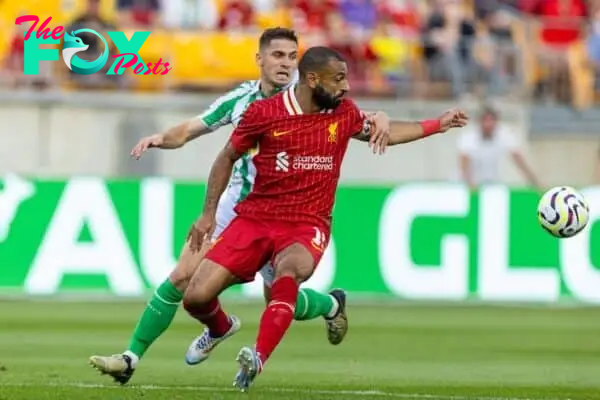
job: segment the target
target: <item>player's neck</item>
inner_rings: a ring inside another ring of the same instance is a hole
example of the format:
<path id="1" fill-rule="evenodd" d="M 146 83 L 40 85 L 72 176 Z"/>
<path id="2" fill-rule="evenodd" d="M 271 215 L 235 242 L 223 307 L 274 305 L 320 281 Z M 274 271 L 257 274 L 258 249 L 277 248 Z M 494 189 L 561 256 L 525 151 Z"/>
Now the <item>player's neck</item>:
<path id="1" fill-rule="evenodd" d="M 305 85 L 297 84 L 294 89 L 294 93 L 299 105 L 301 109 L 304 114 L 311 114 L 318 113 L 322 110 L 319 106 L 314 103 L 311 89 Z"/>
<path id="2" fill-rule="evenodd" d="M 277 88 L 272 84 L 267 82 L 263 79 L 261 79 L 260 82 L 260 88 L 259 86 L 260 91 L 264 97 L 270 97 L 278 92 L 278 88 Z"/>

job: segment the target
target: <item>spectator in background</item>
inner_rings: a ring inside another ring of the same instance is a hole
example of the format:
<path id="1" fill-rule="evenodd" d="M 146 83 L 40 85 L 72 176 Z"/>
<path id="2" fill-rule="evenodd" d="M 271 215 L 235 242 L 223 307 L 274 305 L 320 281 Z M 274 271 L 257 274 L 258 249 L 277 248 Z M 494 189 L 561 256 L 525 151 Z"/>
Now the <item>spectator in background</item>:
<path id="1" fill-rule="evenodd" d="M 192 28 L 208 30 L 214 30 L 217 25 L 219 17 L 217 7 L 214 0 L 169 0 L 161 2 L 161 12 L 163 25 L 168 28 L 179 28 L 188 29 Z"/>
<path id="2" fill-rule="evenodd" d="M 274 0 L 272 9 L 261 12 L 258 18 L 260 27 L 262 29 L 266 29 L 270 27 L 278 26 L 288 28 L 292 28 L 293 23 L 292 20 L 291 0 Z"/>
<path id="3" fill-rule="evenodd" d="M 597 161 L 595 173 L 595 182 L 600 185 L 600 147 L 598 150 L 597 157 Z"/>
<path id="4" fill-rule="evenodd" d="M 587 48 L 588 59 L 594 69 L 596 78 L 595 82 L 596 88 L 598 88 L 600 81 L 598 78 L 600 75 L 600 6 L 594 13 L 591 23 L 590 30 L 587 40 L 586 44 Z"/>
<path id="5" fill-rule="evenodd" d="M 298 31 L 302 33 L 323 31 L 326 27 L 327 22 L 326 21 L 328 14 L 337 11 L 337 2 L 334 0 L 293 0 L 293 14 L 294 26 Z"/>
<path id="6" fill-rule="evenodd" d="M 462 3 L 456 0 L 438 0 L 436 8 L 427 21 L 424 32 L 424 38 L 425 44 L 424 53 L 428 66 L 430 78 L 434 80 L 449 80 L 452 85 L 452 93 L 455 98 L 459 98 L 467 93 L 467 77 L 477 77 L 482 76 L 488 83 L 488 95 L 497 95 L 501 89 L 496 63 L 488 59 L 481 63 L 476 61 L 473 53 L 473 49 L 476 42 L 476 29 L 474 23 L 465 16 Z"/>
<path id="7" fill-rule="evenodd" d="M 3 62 L 3 78 L 6 78 L 10 87 L 17 87 L 25 83 L 23 71 L 24 71 L 24 34 L 30 28 L 24 24 L 22 25 L 15 25 L 13 29 L 13 33 L 9 43 L 10 43 L 5 55 Z"/>
<path id="8" fill-rule="evenodd" d="M 477 48 L 478 61 L 484 65 L 488 71 L 492 71 L 495 80 L 490 82 L 497 85 L 496 93 L 501 88 L 506 87 L 510 74 L 516 79 L 517 76 L 518 60 L 515 56 L 515 48 L 513 43 L 512 26 L 511 16 L 507 10 L 508 6 L 502 0 L 475 0 L 474 9 L 476 19 L 480 22 L 479 26 L 481 29 L 478 33 L 479 41 Z"/>
<path id="9" fill-rule="evenodd" d="M 499 0 L 475 0 L 475 16 L 482 24 L 493 38 L 499 41 L 512 41 L 511 21 L 505 10 L 505 6 L 503 2 Z"/>
<path id="10" fill-rule="evenodd" d="M 399 35 L 408 38 L 413 38 L 418 39 L 421 27 L 421 19 L 419 7 L 421 5 L 420 0 L 383 0 L 378 3 L 377 11 L 380 19 L 388 21 L 387 27 L 393 35 Z"/>
<path id="11" fill-rule="evenodd" d="M 434 80 L 449 80 L 452 85 L 452 95 L 456 98 L 466 93 L 466 76 L 472 68 L 473 58 L 471 44 L 475 39 L 476 30 L 474 25 L 463 16 L 461 6 L 458 2 L 450 0 L 439 0 L 434 10 L 427 21 L 424 28 L 424 55 L 428 66 L 430 78 Z"/>
<path id="12" fill-rule="evenodd" d="M 377 8 L 375 2 L 372 0 L 339 0 L 339 11 L 353 33 L 362 37 L 365 37 L 367 32 L 373 31 L 377 23 Z"/>
<path id="13" fill-rule="evenodd" d="M 52 75 L 52 71 L 54 64 L 50 61 L 39 61 L 39 75 L 24 75 L 24 34 L 31 26 L 29 22 L 28 24 L 14 25 L 8 47 L 4 53 L 3 66 L 1 75 L 2 81 L 12 88 L 28 86 L 40 89 L 45 89 L 53 83 Z M 30 14 L 26 12 L 23 12 L 18 15 L 23 16 Z"/>
<path id="14" fill-rule="evenodd" d="M 245 31 L 253 29 L 255 26 L 256 13 L 252 3 L 248 0 L 227 0 L 224 5 L 219 18 L 218 26 L 219 30 L 226 31 L 230 31 L 234 30 Z"/>
<path id="15" fill-rule="evenodd" d="M 542 87 L 541 93 L 549 99 L 557 98 L 563 101 L 569 101 L 568 92 L 569 88 L 568 81 L 568 67 L 566 52 L 568 46 L 583 38 L 583 30 L 585 18 L 588 14 L 585 0 L 522 0 L 521 6 L 522 10 L 536 17 L 540 29 L 535 51 L 540 60 L 541 64 L 548 67 L 548 75 L 545 83 Z"/>
<path id="16" fill-rule="evenodd" d="M 117 8 L 119 12 L 119 23 L 122 27 L 143 28 L 150 28 L 154 27 L 158 24 L 160 13 L 160 7 L 159 0 L 117 0 Z"/>
<path id="17" fill-rule="evenodd" d="M 78 16 L 66 27 L 66 31 L 71 32 L 77 30 L 86 28 L 94 30 L 104 36 L 108 37 L 105 32 L 116 29 L 115 25 L 101 16 L 100 7 L 100 0 L 87 0 L 86 10 Z M 104 68 L 97 73 L 90 75 L 80 75 L 70 71 L 70 75 L 72 79 L 82 85 L 89 87 L 102 86 L 119 81 L 119 75 L 105 75 L 112 63 L 107 62 Z M 97 59 L 104 50 L 104 45 L 96 35 L 88 33 L 82 33 L 78 35 L 89 48 L 84 52 L 79 53 L 78 57 L 85 60 L 90 61 Z M 111 41 L 108 42 L 110 46 Z"/>
<path id="18" fill-rule="evenodd" d="M 462 178 L 472 189 L 483 184 L 503 183 L 500 174 L 500 168 L 501 162 L 506 155 L 510 155 L 513 161 L 525 176 L 531 185 L 540 187 L 539 181 L 527 163 L 518 145 L 516 138 L 504 127 L 498 121 L 498 114 L 492 107 L 485 107 L 480 117 L 479 125 L 471 125 L 459 136 L 458 143 L 459 160 Z"/>
<path id="19" fill-rule="evenodd" d="M 349 29 L 348 25 L 339 11 L 327 13 L 325 44 L 341 54 L 348 62 L 349 76 L 354 82 L 353 91 L 359 91 L 364 88 L 365 84 L 377 73 L 377 58 L 369 44 L 354 37 Z"/>
<path id="20" fill-rule="evenodd" d="M 410 44 L 400 35 L 394 32 L 394 24 L 391 17 L 385 17 L 380 20 L 370 41 L 370 46 L 378 60 L 378 66 L 387 84 L 395 86 L 407 78 L 408 72 L 407 67 L 411 54 Z"/>

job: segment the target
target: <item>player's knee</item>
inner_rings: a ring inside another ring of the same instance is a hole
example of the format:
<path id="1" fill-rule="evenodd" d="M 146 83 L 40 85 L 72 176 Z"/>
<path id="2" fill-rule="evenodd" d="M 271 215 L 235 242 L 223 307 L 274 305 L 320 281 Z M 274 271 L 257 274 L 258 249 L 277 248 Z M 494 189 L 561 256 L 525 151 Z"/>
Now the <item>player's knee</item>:
<path id="1" fill-rule="evenodd" d="M 275 279 L 285 276 L 290 276 L 299 283 L 306 281 L 312 274 L 314 269 L 314 262 L 312 257 L 290 255 L 282 259 L 278 264 L 275 271 Z"/>
<path id="2" fill-rule="evenodd" d="M 180 255 L 176 266 L 169 276 L 170 280 L 176 288 L 184 293 L 190 281 L 202 260 L 204 255 L 204 250 L 193 254 L 186 243 Z"/>
<path id="3" fill-rule="evenodd" d="M 233 284 L 238 283 L 240 281 L 226 269 L 210 260 L 204 259 L 197 268 L 190 280 L 184 295 L 183 302 L 193 306 L 199 306 L 208 303 L 218 296 L 224 290 Z"/>
<path id="4" fill-rule="evenodd" d="M 263 294 L 265 301 L 268 304 L 270 302 L 271 298 L 271 289 L 269 286 L 265 285 L 263 285 Z"/>
<path id="5" fill-rule="evenodd" d="M 192 274 L 187 273 L 186 271 L 178 268 L 175 268 L 169 276 L 169 279 L 174 286 L 181 292 L 185 292 L 188 286 L 191 279 Z"/>
<path id="6" fill-rule="evenodd" d="M 210 302 L 214 297 L 206 288 L 200 287 L 192 288 L 191 284 L 185 292 L 182 303 L 183 307 L 189 312 L 193 310 Z"/>

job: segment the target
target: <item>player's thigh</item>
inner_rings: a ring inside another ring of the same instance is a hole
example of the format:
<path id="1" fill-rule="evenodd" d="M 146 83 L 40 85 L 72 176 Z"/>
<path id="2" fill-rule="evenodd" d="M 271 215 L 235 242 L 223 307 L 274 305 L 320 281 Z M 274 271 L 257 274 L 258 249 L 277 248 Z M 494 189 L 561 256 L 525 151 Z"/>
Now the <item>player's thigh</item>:
<path id="1" fill-rule="evenodd" d="M 199 266 L 210 245 L 210 242 L 205 242 L 199 252 L 192 252 L 189 246 L 189 242 L 186 241 L 183 247 L 176 265 L 169 277 L 170 280 L 176 288 L 184 293 L 190 281 L 196 270 Z"/>
<path id="2" fill-rule="evenodd" d="M 310 225 L 290 225 L 279 228 L 277 239 L 275 242 L 275 256 L 273 262 L 275 273 L 274 280 L 282 276 L 292 276 L 296 281 L 300 283 L 305 281 L 311 277 L 323 254 L 326 247 L 329 236 L 329 231 L 321 228 Z"/>
<path id="3" fill-rule="evenodd" d="M 212 246 L 207 253 L 205 257 L 227 269 L 243 283 L 253 281 L 256 274 L 269 259 L 273 253 L 273 243 L 268 230 L 264 224 L 256 220 L 240 217 L 236 217 L 220 236 L 214 240 Z"/>
<path id="4" fill-rule="evenodd" d="M 210 247 L 212 242 L 223 233 L 226 228 L 236 216 L 233 210 L 234 204 L 230 204 L 225 201 L 221 201 L 217 210 L 216 221 L 216 228 L 210 241 L 205 241 L 199 252 L 192 252 L 187 241 L 184 245 L 182 249 L 176 266 L 169 276 L 170 281 L 182 292 L 186 290 L 190 280 L 199 266 L 206 253 Z"/>
<path id="5" fill-rule="evenodd" d="M 240 282 L 239 278 L 234 275 L 225 267 L 209 259 L 204 258 L 193 274 L 186 290 L 183 301 L 187 304 L 194 304 L 199 305 L 207 303 L 219 296 L 224 290 L 233 285 Z"/>

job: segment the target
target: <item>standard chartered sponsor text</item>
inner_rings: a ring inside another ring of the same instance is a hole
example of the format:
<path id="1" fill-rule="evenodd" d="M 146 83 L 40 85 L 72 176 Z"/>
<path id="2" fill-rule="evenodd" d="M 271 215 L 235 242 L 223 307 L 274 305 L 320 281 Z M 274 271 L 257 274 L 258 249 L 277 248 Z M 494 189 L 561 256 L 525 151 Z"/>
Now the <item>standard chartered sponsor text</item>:
<path id="1" fill-rule="evenodd" d="M 328 171 L 333 169 L 333 156 L 309 155 L 311 156 L 295 156 L 293 160 L 293 169 L 312 170 L 323 170 Z"/>

